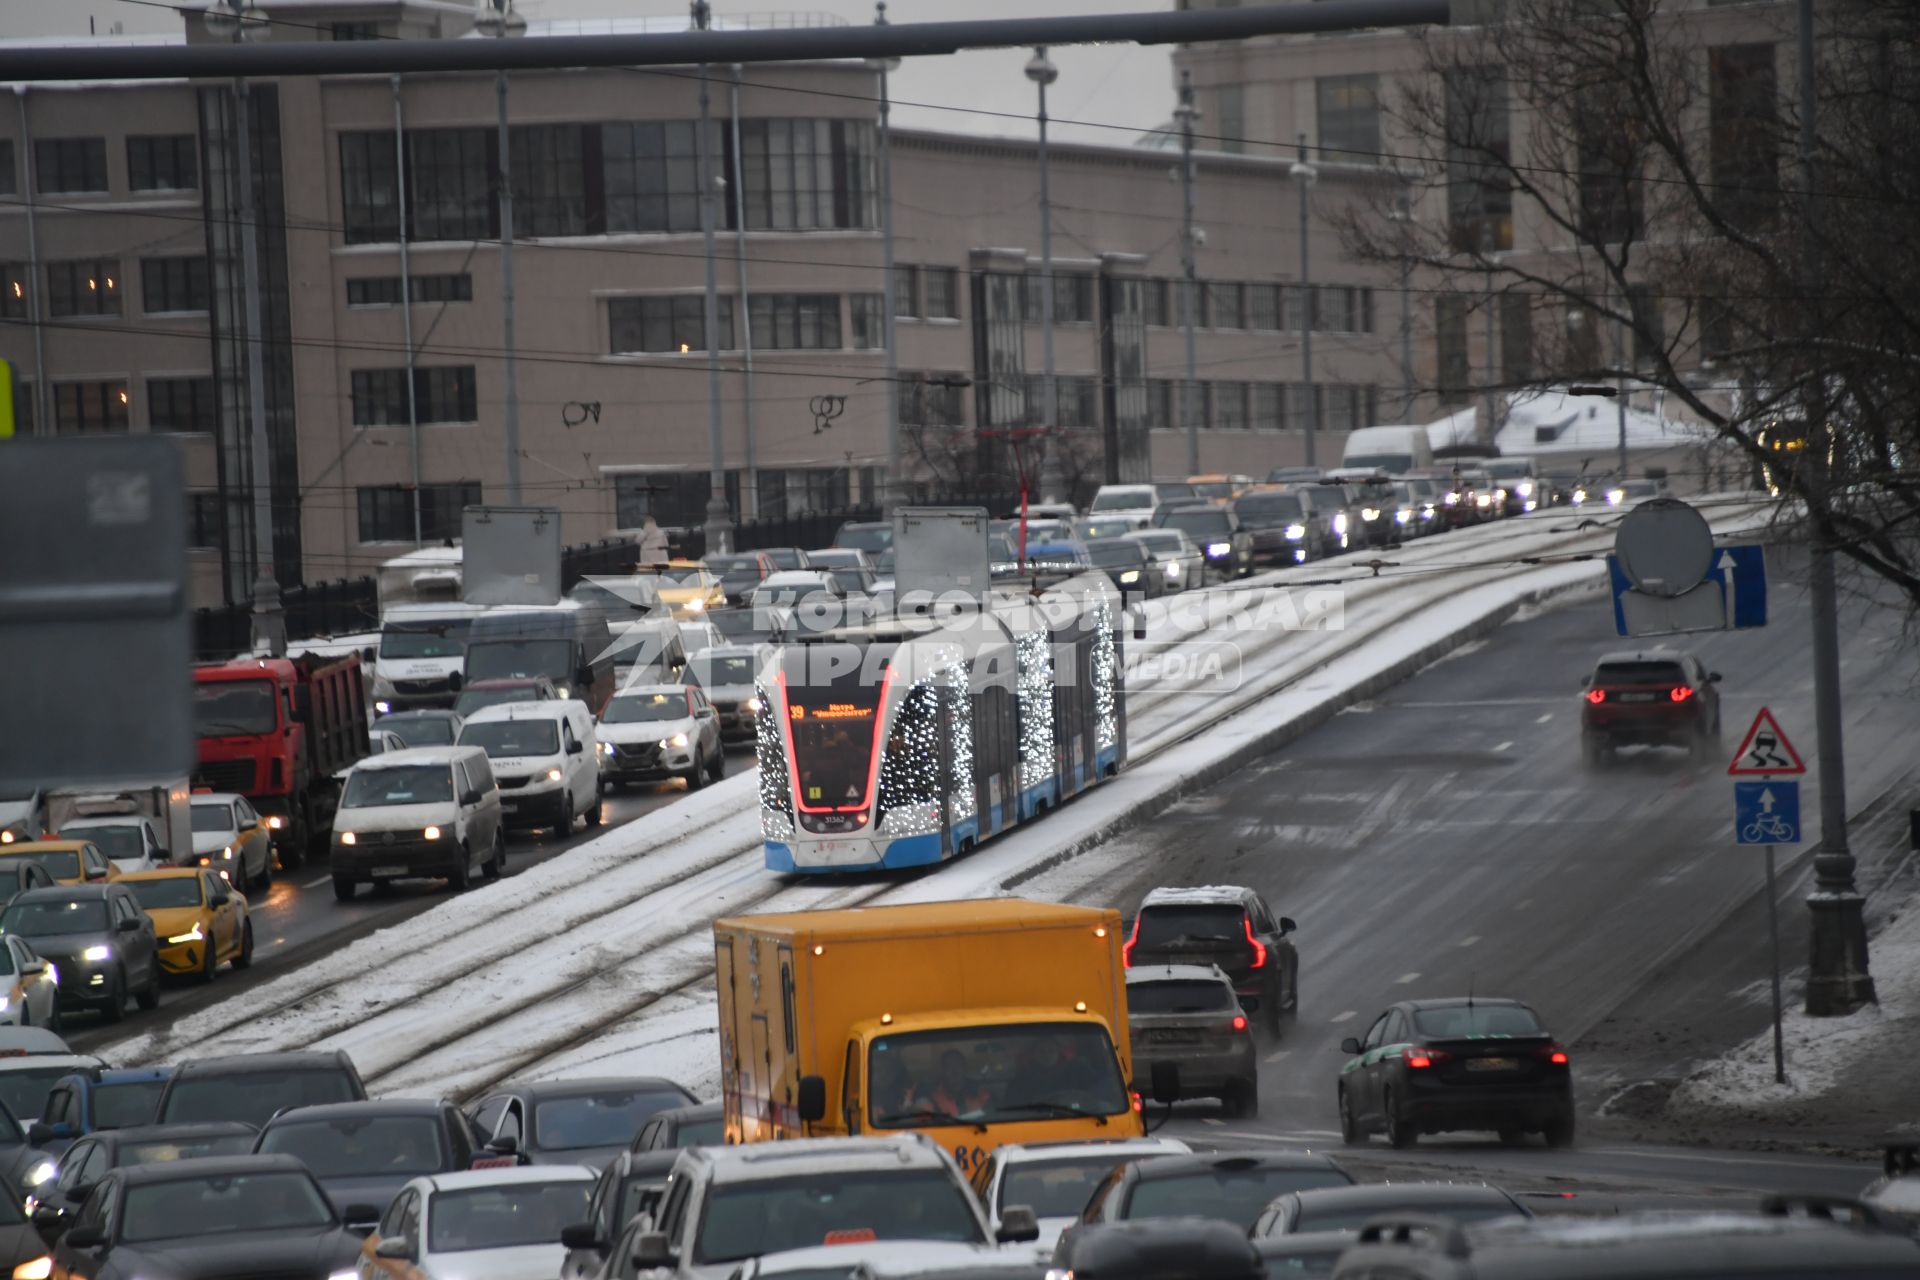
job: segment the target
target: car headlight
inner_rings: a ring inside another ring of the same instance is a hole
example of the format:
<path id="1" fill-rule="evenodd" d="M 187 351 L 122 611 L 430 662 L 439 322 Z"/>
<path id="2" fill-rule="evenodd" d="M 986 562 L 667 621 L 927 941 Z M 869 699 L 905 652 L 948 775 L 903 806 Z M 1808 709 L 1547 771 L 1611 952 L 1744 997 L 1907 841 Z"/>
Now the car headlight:
<path id="1" fill-rule="evenodd" d="M 553 782 L 558 782 L 562 780 L 563 775 L 561 770 L 557 768 L 550 768 L 545 775 L 547 780 Z"/>
<path id="2" fill-rule="evenodd" d="M 1476 495 L 1476 505 L 1482 507 L 1486 507 L 1490 506 L 1492 499 L 1491 495 L 1483 493 Z"/>
<path id="3" fill-rule="evenodd" d="M 563 684 L 556 686 L 556 693 L 559 699 L 567 699 L 570 695 L 570 691 L 569 686 Z"/>
<path id="4" fill-rule="evenodd" d="M 671 747 L 685 748 L 689 742 L 689 736 L 682 731 L 660 741 L 659 745 L 664 748 Z"/>
<path id="5" fill-rule="evenodd" d="M 597 749 L 603 757 L 613 757 L 616 753 L 614 744 L 610 742 L 601 742 L 597 744 Z"/>
<path id="6" fill-rule="evenodd" d="M 337 832 L 337 839 L 340 844 L 351 846 L 357 844 L 357 838 L 356 833 L 349 831 Z"/>
<path id="7" fill-rule="evenodd" d="M 1333 521 L 1333 528 L 1335 532 L 1343 535 L 1347 532 L 1348 524 L 1347 516 L 1345 512 L 1340 512 L 1335 514 Z"/>
<path id="8" fill-rule="evenodd" d="M 1403 508 L 1396 511 L 1395 516 L 1396 523 L 1404 524 L 1409 522 L 1412 513 L 1408 509 Z"/>
<path id="9" fill-rule="evenodd" d="M 1180 577 L 1180 565 L 1175 561 L 1169 561 L 1164 564 L 1164 569 L 1166 576 L 1170 579 L 1174 579 Z"/>
<path id="10" fill-rule="evenodd" d="M 50 1255 L 42 1256 L 17 1264 L 12 1271 L 13 1280 L 48 1280 L 51 1274 L 52 1262 Z M 340 1280 L 337 1276 L 329 1280 Z"/>
<path id="11" fill-rule="evenodd" d="M 688 612 L 702 612 L 705 607 L 705 600 L 695 599 L 688 602 L 687 606 Z"/>
<path id="12" fill-rule="evenodd" d="M 1607 490 L 1606 497 L 1607 502 L 1611 505 L 1618 505 L 1624 500 L 1625 494 L 1623 489 L 1615 489 Z"/>
<path id="13" fill-rule="evenodd" d="M 283 818 L 277 815 L 267 817 L 267 824 L 270 829 L 275 830 L 279 830 L 283 828 L 284 824 Z"/>
<path id="14" fill-rule="evenodd" d="M 1139 571 L 1137 569 L 1124 571 L 1120 576 L 1120 580 L 1123 584 L 1128 583 L 1137 582 L 1140 576 Z"/>
<path id="15" fill-rule="evenodd" d="M 1587 491 L 1583 488 L 1576 488 L 1571 495 L 1571 502 L 1575 505 L 1580 505 L 1587 499 Z"/>
<path id="16" fill-rule="evenodd" d="M 1444 501 L 1446 505 L 1456 505 L 1460 498 L 1459 492 L 1448 492 L 1445 496 Z"/>
<path id="17" fill-rule="evenodd" d="M 1521 480 L 1515 485 L 1515 490 L 1521 497 L 1531 497 L 1534 492 L 1534 482 L 1530 480 Z"/>
<path id="18" fill-rule="evenodd" d="M 219 855 L 221 858 L 230 860 L 234 854 L 233 846 L 229 844 L 223 847 Z"/>
<path id="19" fill-rule="evenodd" d="M 42 975 L 42 980 L 52 985 L 57 985 L 58 981 L 58 971 L 56 966 L 49 960 Z"/>
<path id="20" fill-rule="evenodd" d="M 1206 554 L 1211 557 L 1220 557 L 1229 554 L 1232 548 L 1230 543 L 1220 542 L 1208 543 Z"/>
<path id="21" fill-rule="evenodd" d="M 428 825 L 423 830 L 423 839 L 430 841 L 434 841 L 440 839 L 442 833 L 440 827 L 433 825 Z"/>
<path id="22" fill-rule="evenodd" d="M 391 708 L 389 703 L 385 701 L 376 701 L 374 705 L 377 713 L 381 715 L 385 715 L 390 713 Z"/>
<path id="23" fill-rule="evenodd" d="M 32 1167 L 26 1176 L 26 1182 L 28 1186 L 33 1187 L 41 1185 L 55 1177 L 57 1173 L 57 1168 L 53 1162 L 43 1160 Z"/>
<path id="24" fill-rule="evenodd" d="M 1378 520 L 1381 514 L 1380 509 L 1376 508 L 1363 508 L 1362 514 L 1364 520 L 1370 522 Z"/>
<path id="25" fill-rule="evenodd" d="M 196 922 L 192 928 L 186 933 L 168 937 L 167 944 L 172 945 L 203 940 L 205 935 L 200 924 Z"/>
<path id="26" fill-rule="evenodd" d="M 752 696 L 747 699 L 744 704 L 745 709 L 750 712 L 758 712 L 762 706 L 761 700 L 756 696 Z"/>
<path id="27" fill-rule="evenodd" d="M 1285 530 L 1285 537 L 1290 540 L 1299 540 L 1304 538 L 1306 531 L 1304 525 L 1296 523 L 1287 526 Z"/>
<path id="28" fill-rule="evenodd" d="M 111 949 L 104 945 L 95 945 L 85 949 L 82 954 L 82 960 L 93 962 L 102 962 L 110 959 L 112 954 Z"/>

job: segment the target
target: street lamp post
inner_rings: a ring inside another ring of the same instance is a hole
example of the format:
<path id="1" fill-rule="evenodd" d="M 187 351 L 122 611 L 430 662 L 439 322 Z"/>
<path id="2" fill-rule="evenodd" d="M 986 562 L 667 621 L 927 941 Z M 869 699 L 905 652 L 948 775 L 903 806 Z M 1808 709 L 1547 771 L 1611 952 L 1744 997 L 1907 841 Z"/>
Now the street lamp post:
<path id="1" fill-rule="evenodd" d="M 731 552 L 734 528 L 725 489 L 725 450 L 718 335 L 718 292 L 716 258 L 717 184 L 712 157 L 711 105 L 707 64 L 701 64 L 699 80 L 699 131 L 697 147 L 697 173 L 705 265 L 705 299 L 704 314 L 708 370 L 708 417 L 710 456 L 710 489 L 705 522 L 705 547 L 708 554 Z M 691 10 L 695 27 L 703 31 L 710 27 L 711 11 L 707 0 L 692 0 Z"/>
<path id="2" fill-rule="evenodd" d="M 235 169 L 237 184 L 235 227 L 241 239 L 243 314 L 246 333 L 249 432 L 249 477 L 252 490 L 252 644 L 276 656 L 286 653 L 286 625 L 274 563 L 271 479 L 265 395 L 264 346 L 257 216 L 255 207 L 249 93 L 244 79 L 237 77 L 233 84 Z M 257 6 L 238 10 L 227 0 L 217 0 L 202 14 L 206 29 L 214 38 L 251 43 L 267 38 L 270 21 Z"/>
<path id="3" fill-rule="evenodd" d="M 504 396 L 503 419 L 508 504 L 517 505 L 522 501 L 517 362 L 513 202 L 508 101 L 509 87 L 505 71 L 496 74 L 498 177 L 498 206 L 500 223 Z M 475 30 L 492 38 L 516 38 L 526 35 L 527 20 L 513 9 L 511 0 L 485 0 L 486 6 L 475 21 Z"/>
<path id="4" fill-rule="evenodd" d="M 905 483 L 900 418 L 900 389 L 897 344 L 895 262 L 895 235 L 891 161 L 890 76 L 901 65 L 898 58 L 869 59 L 866 66 L 879 75 L 879 177 L 883 243 L 883 320 L 886 355 L 886 410 L 887 466 L 881 505 L 887 519 L 902 502 Z M 887 25 L 886 0 L 877 0 L 875 25 Z"/>
<path id="5" fill-rule="evenodd" d="M 1185 352 L 1185 376 L 1182 389 L 1182 414 L 1186 425 L 1188 474 L 1198 474 L 1200 467 L 1197 404 L 1197 282 L 1195 210 L 1195 130 L 1200 114 L 1195 105 L 1190 72 L 1182 69 L 1178 102 L 1174 115 L 1181 132 L 1183 205 L 1182 250 L 1183 282 L 1182 306 Z"/>
<path id="6" fill-rule="evenodd" d="M 1298 159 L 1290 170 L 1298 188 L 1300 307 L 1302 327 L 1302 390 L 1308 406 L 1304 461 L 1307 466 L 1316 465 L 1316 440 L 1320 426 L 1319 402 L 1314 381 L 1312 338 L 1316 311 L 1311 280 L 1310 237 L 1310 191 L 1317 181 L 1317 171 L 1309 162 L 1306 133 L 1297 134 Z"/>
<path id="7" fill-rule="evenodd" d="M 1039 198 L 1041 227 L 1042 273 L 1043 378 L 1041 426 L 1051 431 L 1058 426 L 1058 389 L 1055 353 L 1055 294 L 1052 245 L 1047 90 L 1058 78 L 1058 71 L 1048 58 L 1045 46 L 1037 47 L 1024 72 L 1036 84 L 1038 95 L 1037 115 L 1038 129 Z M 1058 440 L 1049 436 L 1042 439 L 1041 489 L 1045 502 L 1061 501 L 1061 463 Z"/>

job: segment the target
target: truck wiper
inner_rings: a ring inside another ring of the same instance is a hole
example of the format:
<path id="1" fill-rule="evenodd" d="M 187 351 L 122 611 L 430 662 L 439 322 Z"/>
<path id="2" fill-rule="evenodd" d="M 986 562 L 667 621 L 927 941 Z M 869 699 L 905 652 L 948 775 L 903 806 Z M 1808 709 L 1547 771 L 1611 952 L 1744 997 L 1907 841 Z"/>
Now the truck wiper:
<path id="1" fill-rule="evenodd" d="M 1027 1102 L 1000 1105 L 995 1111 L 1000 1115 L 1017 1112 L 1039 1112 L 1051 1116 L 1063 1118 L 1092 1119 L 1102 1126 L 1106 1126 L 1109 1122 L 1106 1115 L 1095 1112 L 1088 1112 L 1072 1105 L 1050 1100 L 1036 1100 Z"/>
<path id="2" fill-rule="evenodd" d="M 961 1125 L 971 1125 L 979 1132 L 987 1132 L 987 1125 L 979 1119 L 968 1120 L 955 1113 L 927 1108 L 890 1114 L 877 1118 L 875 1124 L 882 1125 L 934 1122 Z"/>

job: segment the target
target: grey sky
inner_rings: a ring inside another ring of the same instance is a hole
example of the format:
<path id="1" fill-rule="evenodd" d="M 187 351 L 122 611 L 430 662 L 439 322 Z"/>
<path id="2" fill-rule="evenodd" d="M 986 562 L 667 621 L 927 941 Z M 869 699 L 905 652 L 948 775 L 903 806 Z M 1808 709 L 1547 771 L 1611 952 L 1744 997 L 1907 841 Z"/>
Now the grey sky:
<path id="1" fill-rule="evenodd" d="M 1098 46 L 1056 49 L 1050 55 L 1061 72 L 1049 102 L 1059 139 L 1125 144 L 1168 119 L 1173 103 L 1169 50 L 1164 47 Z M 999 50 L 907 61 L 894 79 L 894 96 L 901 104 L 893 117 L 899 126 L 994 134 L 1032 135 L 1035 91 L 1022 72 L 1031 51 Z M 0 0 L 0 37 L 86 31 L 89 18 L 104 32 L 118 22 L 127 33 L 178 30 L 182 18 L 170 9 L 122 0 Z M 1164 9 L 1169 0 L 964 0 L 891 0 L 888 17 L 895 22 L 1105 13 L 1128 8 Z M 665 16 L 686 12 L 686 5 L 675 0 L 521 0 L 518 7 L 530 18 Z M 717 0 L 716 14 L 777 11 L 830 12 L 854 22 L 870 21 L 874 10 L 866 0 Z M 980 112 L 1008 112 L 1027 117 L 1018 121 Z"/>

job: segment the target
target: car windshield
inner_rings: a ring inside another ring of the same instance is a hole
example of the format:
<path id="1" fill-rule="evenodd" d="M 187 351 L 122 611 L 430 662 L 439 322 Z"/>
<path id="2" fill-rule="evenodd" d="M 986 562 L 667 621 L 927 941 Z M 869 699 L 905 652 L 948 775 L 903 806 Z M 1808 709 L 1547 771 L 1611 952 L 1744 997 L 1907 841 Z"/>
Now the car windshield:
<path id="1" fill-rule="evenodd" d="M 1229 482 L 1219 481 L 1197 482 L 1191 486 L 1197 496 L 1209 499 L 1222 499 L 1231 498 L 1233 491 L 1233 485 Z"/>
<path id="2" fill-rule="evenodd" d="M 120 1242 L 131 1244 L 245 1232 L 316 1230 L 334 1227 L 337 1222 L 325 1197 L 309 1175 L 290 1171 L 185 1178 L 128 1187 L 121 1205 Z"/>
<path id="3" fill-rule="evenodd" d="M 355 769 L 351 772 L 340 804 L 341 808 L 365 808 L 452 802 L 453 788 L 450 768 L 443 764 Z"/>
<path id="4" fill-rule="evenodd" d="M 191 828 L 194 833 L 228 833 L 237 829 L 231 804 L 225 803 L 196 803 L 190 806 Z"/>
<path id="5" fill-rule="evenodd" d="M 193 700 L 193 718 L 197 737 L 210 737 L 270 733 L 276 728 L 275 687 L 268 680 L 239 680 L 195 684 Z"/>
<path id="6" fill-rule="evenodd" d="M 92 1125 L 95 1130 L 129 1128 L 147 1125 L 153 1122 L 160 1096 L 166 1084 L 164 1078 L 95 1084 L 91 1094 Z"/>
<path id="7" fill-rule="evenodd" d="M 116 1147 L 117 1167 L 167 1163 L 183 1160 L 250 1153 L 257 1138 L 251 1130 L 241 1133 L 183 1137 L 133 1143 L 123 1142 Z"/>
<path id="8" fill-rule="evenodd" d="M 1038 1218 L 1079 1217 L 1098 1184 L 1117 1166 L 1126 1162 L 1127 1157 L 1114 1154 L 1029 1162 L 1023 1161 L 1008 1165 L 1002 1178 L 998 1194 L 998 1209 L 1003 1212 L 1008 1206 L 1021 1205 L 1031 1207 Z"/>
<path id="9" fill-rule="evenodd" d="M 674 1089 L 609 1089 L 589 1094 L 540 1100 L 534 1114 L 535 1146 L 544 1150 L 573 1150 L 613 1145 L 626 1146 L 652 1116 L 663 1110 L 689 1104 L 686 1094 Z"/>
<path id="10" fill-rule="evenodd" d="M 1653 684 L 1667 686 L 1683 685 L 1689 683 L 1679 663 L 1667 661 L 1646 661 L 1642 662 L 1613 662 L 1600 664 L 1595 675 L 1595 684 Z"/>
<path id="11" fill-rule="evenodd" d="M 382 660 L 435 659 L 461 657 L 472 620 L 464 618 L 387 622 L 382 628 L 378 656 Z"/>
<path id="12" fill-rule="evenodd" d="M 624 724 L 685 719 L 691 715 L 689 697 L 685 692 L 657 693 L 623 694 L 610 700 L 601 714 L 601 724 Z"/>
<path id="13" fill-rule="evenodd" d="M 1139 914 L 1136 945 L 1149 950 L 1169 946 L 1243 942 L 1246 936 L 1245 910 L 1237 904 L 1203 905 L 1146 905 Z"/>
<path id="14" fill-rule="evenodd" d="M 594 1184 L 588 1179 L 545 1182 L 523 1182 L 438 1192 L 431 1196 L 428 1209 L 428 1250 L 435 1254 L 555 1244 L 564 1228 L 587 1218 L 587 1203 Z"/>
<path id="15" fill-rule="evenodd" d="M 1530 475 L 1531 464 L 1524 462 L 1491 462 L 1486 465 L 1485 471 L 1493 479 L 1512 479 L 1525 478 Z"/>
<path id="16" fill-rule="evenodd" d="M 1316 504 L 1323 507 L 1340 507 L 1346 505 L 1351 498 L 1345 489 L 1334 485 L 1318 485 L 1310 487 L 1304 491 L 1311 495 Z"/>
<path id="17" fill-rule="evenodd" d="M 893 532 L 891 525 L 881 524 L 851 525 L 841 528 L 835 540 L 835 546 L 863 550 L 873 554 L 882 553 L 892 545 Z"/>
<path id="18" fill-rule="evenodd" d="M 464 678 L 470 683 L 488 679 L 519 678 L 546 675 L 558 681 L 569 680 L 572 645 L 565 639 L 490 640 L 474 643 L 467 653 Z"/>
<path id="19" fill-rule="evenodd" d="M 1298 521 L 1303 516 L 1300 498 L 1292 494 L 1268 494 L 1256 496 L 1244 496 L 1236 501 L 1234 510 L 1244 524 L 1265 528 Z"/>
<path id="20" fill-rule="evenodd" d="M 730 641 L 742 641 L 751 639 L 760 634 L 757 617 L 752 609 L 739 608 L 713 611 L 707 615 L 707 621 L 720 636 Z"/>
<path id="21" fill-rule="evenodd" d="M 690 660 L 691 683 L 706 688 L 733 686 L 749 686 L 755 683 L 755 662 L 749 655 L 699 655 Z"/>
<path id="22" fill-rule="evenodd" d="M 1083 519 L 1075 522 L 1075 528 L 1082 540 L 1092 540 L 1116 537 L 1129 533 L 1131 527 L 1123 520 L 1111 519 L 1105 520 Z"/>
<path id="23" fill-rule="evenodd" d="M 447 1169 L 450 1157 L 440 1123 L 430 1115 L 344 1115 L 321 1120 L 281 1122 L 267 1127 L 256 1148 L 261 1153 L 284 1153 L 296 1157 L 319 1178 L 379 1175 L 399 1179 Z"/>
<path id="24" fill-rule="evenodd" d="M 55 880 L 77 881 L 82 878 L 79 852 L 71 850 L 47 850 L 19 853 L 7 853 L 6 857 L 35 863 L 47 872 Z"/>
<path id="25" fill-rule="evenodd" d="M 84 838 L 94 843 L 109 859 L 139 859 L 145 856 L 146 846 L 140 826 L 134 824 L 107 826 L 88 826 L 77 830 L 76 839 L 84 831 Z"/>
<path id="26" fill-rule="evenodd" d="M 1145 554 L 1142 548 L 1130 541 L 1117 538 L 1094 540 L 1085 546 L 1093 566 L 1104 568 L 1134 566 L 1144 562 Z"/>
<path id="27" fill-rule="evenodd" d="M 170 875 L 155 879 L 132 879 L 121 882 L 130 890 L 141 907 L 148 911 L 165 909 L 198 907 L 204 902 L 201 878 L 198 873 L 190 875 Z"/>
<path id="28" fill-rule="evenodd" d="M 1172 979 L 1128 983 L 1127 998 L 1130 1013 L 1147 1014 L 1170 1013 L 1190 1013 L 1238 1010 L 1238 1002 L 1232 987 L 1223 981 Z"/>
<path id="29" fill-rule="evenodd" d="M 491 758 L 557 755 L 560 750 L 558 725 L 551 719 L 516 719 L 469 723 L 463 727 L 459 740 L 461 745 L 482 747 Z"/>
<path id="30" fill-rule="evenodd" d="M 1506 1005 L 1463 1005 L 1415 1010 L 1413 1016 L 1414 1028 L 1423 1039 L 1441 1039 L 1514 1036 L 1523 1037 L 1543 1036 L 1547 1033 L 1532 1011 L 1524 1006 Z"/>
<path id="31" fill-rule="evenodd" d="M 1357 1232 L 1363 1225 L 1393 1208 L 1385 1203 L 1370 1206 L 1318 1208 L 1304 1204 L 1292 1228 L 1297 1233 L 1343 1231 Z M 1504 1204 L 1484 1198 L 1452 1204 L 1422 1199 L 1416 1207 L 1409 1206 L 1409 1211 L 1441 1218 L 1463 1225 L 1522 1214 L 1522 1210 L 1511 1203 Z"/>
<path id="32" fill-rule="evenodd" d="M 95 898 L 61 900 L 56 898 L 31 901 L 16 901 L 0 915 L 0 931 L 29 938 L 81 933 L 101 933 L 107 931 L 107 907 L 103 900 Z"/>
<path id="33" fill-rule="evenodd" d="M 76 1069 L 70 1065 L 37 1067 L 15 1067 L 0 1072 L 0 1099 L 12 1117 L 36 1118 L 43 1114 L 48 1096 L 55 1084 Z M 0 1126 L 0 1135 L 10 1142 L 19 1142 L 19 1135 Z"/>
<path id="34" fill-rule="evenodd" d="M 1225 511 L 1217 508 L 1181 508 L 1168 513 L 1161 520 L 1162 527 L 1180 530 L 1193 534 L 1202 535 L 1226 534 L 1232 532 L 1229 517 Z"/>
<path id="35" fill-rule="evenodd" d="M 439 716 L 426 716 L 418 717 L 399 716 L 382 718 L 376 722 L 374 727 L 395 733 L 410 747 L 453 745 L 455 740 L 454 727 L 451 718 Z"/>
<path id="36" fill-rule="evenodd" d="M 176 1080 L 165 1100 L 165 1110 L 160 1119 L 166 1123 L 195 1123 L 233 1119 L 259 1128 L 284 1108 L 358 1100 L 351 1078 L 342 1071 L 321 1069 L 293 1069 L 269 1071 L 246 1071 L 223 1074 L 209 1072 Z"/>
<path id="37" fill-rule="evenodd" d="M 1081 1023 L 1034 1023 L 907 1032 L 874 1039 L 869 1054 L 871 1124 L 880 1129 L 919 1128 L 957 1123 L 985 1123 L 1126 1113 L 1130 1105 L 1112 1045 L 1102 1027 Z"/>
<path id="38" fill-rule="evenodd" d="M 1226 1168 L 1217 1165 L 1171 1176 L 1144 1178 L 1137 1182 L 1123 1214 L 1128 1219 L 1195 1216 L 1222 1219 L 1249 1228 L 1271 1201 L 1284 1193 L 1320 1187 L 1351 1185 L 1351 1179 L 1331 1166 L 1311 1168 L 1255 1166 L 1246 1168 Z"/>
<path id="39" fill-rule="evenodd" d="M 1106 489 L 1098 493 L 1088 508 L 1090 512 L 1150 508 L 1154 503 L 1154 491 L 1146 488 Z"/>
<path id="40" fill-rule="evenodd" d="M 986 1243 L 977 1216 L 964 1191 L 944 1169 L 893 1169 L 717 1185 L 709 1190 L 695 1247 L 695 1264 L 725 1263 L 796 1248 L 874 1240 L 926 1240 Z"/>
<path id="41" fill-rule="evenodd" d="M 1143 532 L 1133 536 L 1138 543 L 1153 552 L 1168 553 L 1178 553 L 1182 548 L 1181 540 L 1176 531 L 1166 532 Z"/>

